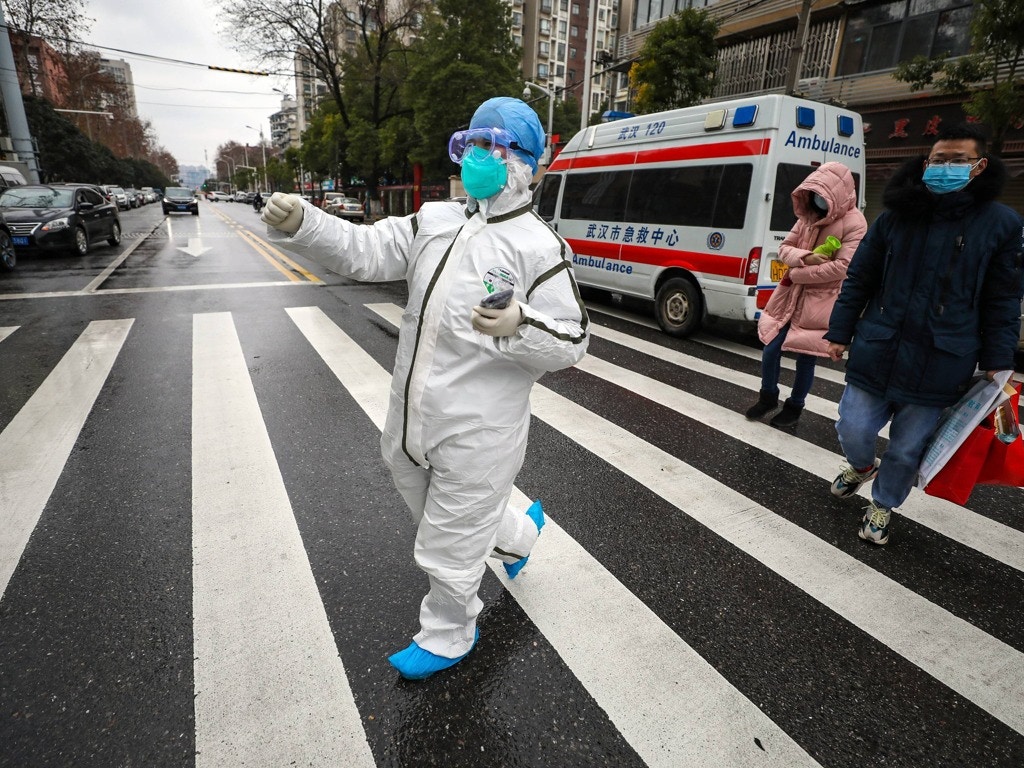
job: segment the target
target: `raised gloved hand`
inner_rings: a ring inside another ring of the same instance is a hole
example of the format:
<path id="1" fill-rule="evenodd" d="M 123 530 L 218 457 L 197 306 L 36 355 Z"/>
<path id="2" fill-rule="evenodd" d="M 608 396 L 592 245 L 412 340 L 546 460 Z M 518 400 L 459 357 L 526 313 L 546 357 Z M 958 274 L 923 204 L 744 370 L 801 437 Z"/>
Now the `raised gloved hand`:
<path id="1" fill-rule="evenodd" d="M 304 214 L 301 199 L 298 195 L 274 192 L 266 203 L 260 217 L 263 222 L 287 234 L 294 234 L 301 226 Z"/>
<path id="2" fill-rule="evenodd" d="M 472 308 L 472 324 L 474 329 L 480 333 L 494 337 L 504 337 L 514 335 L 516 330 L 523 320 L 523 314 L 519 303 L 513 298 L 507 307 L 501 309 L 476 306 Z"/>
<path id="3" fill-rule="evenodd" d="M 837 238 L 831 235 L 826 238 L 825 242 L 813 249 L 812 253 L 819 254 L 830 258 L 835 253 L 842 248 L 842 242 Z"/>

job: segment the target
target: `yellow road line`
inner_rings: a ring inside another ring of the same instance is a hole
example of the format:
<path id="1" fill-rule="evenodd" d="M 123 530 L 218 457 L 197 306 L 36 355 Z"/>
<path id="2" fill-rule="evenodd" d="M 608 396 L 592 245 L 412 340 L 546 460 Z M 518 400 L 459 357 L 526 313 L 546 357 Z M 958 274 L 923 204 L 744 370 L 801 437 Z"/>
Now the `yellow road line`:
<path id="1" fill-rule="evenodd" d="M 239 235 L 273 266 L 290 280 L 300 282 L 301 278 L 295 274 L 297 272 L 310 282 L 323 285 L 323 281 L 296 263 L 280 251 L 272 246 L 267 242 L 247 230 L 235 220 L 218 210 L 213 209 L 216 214 L 235 229 Z"/>

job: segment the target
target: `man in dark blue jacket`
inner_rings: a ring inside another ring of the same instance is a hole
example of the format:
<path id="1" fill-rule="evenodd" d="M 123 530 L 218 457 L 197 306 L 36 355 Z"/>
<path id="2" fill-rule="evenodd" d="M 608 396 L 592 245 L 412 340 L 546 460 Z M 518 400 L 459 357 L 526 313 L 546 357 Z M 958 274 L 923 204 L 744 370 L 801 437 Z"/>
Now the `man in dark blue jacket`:
<path id="1" fill-rule="evenodd" d="M 871 226 L 854 255 L 825 335 L 832 360 L 839 360 L 849 347 L 845 390 L 839 405 L 838 436 L 849 465 L 832 483 L 832 494 L 847 498 L 873 478 L 872 499 L 860 526 L 859 537 L 876 545 L 887 543 L 891 511 L 905 500 L 914 484 L 926 445 L 944 409 L 956 402 L 966 391 L 978 366 L 990 379 L 997 371 L 1013 369 L 1024 289 L 1024 249 L 1021 216 L 996 201 L 1007 175 L 998 157 L 986 157 L 985 137 L 973 126 L 964 125 L 942 131 L 927 157 L 911 160 L 892 177 L 884 193 L 885 210 Z M 891 419 L 889 447 L 879 462 L 874 448 L 879 431 Z"/>

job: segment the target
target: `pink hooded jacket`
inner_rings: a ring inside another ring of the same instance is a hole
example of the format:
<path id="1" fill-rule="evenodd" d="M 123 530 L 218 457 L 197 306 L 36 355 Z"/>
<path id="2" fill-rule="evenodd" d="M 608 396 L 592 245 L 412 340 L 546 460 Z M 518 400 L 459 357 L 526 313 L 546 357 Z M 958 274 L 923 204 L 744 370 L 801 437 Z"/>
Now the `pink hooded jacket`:
<path id="1" fill-rule="evenodd" d="M 782 348 L 787 351 L 826 357 L 828 344 L 823 337 L 828 328 L 829 318 L 851 258 L 868 228 L 865 218 L 857 207 L 855 187 L 851 170 L 841 163 L 831 162 L 822 165 L 809 175 L 792 193 L 793 208 L 798 220 L 779 248 L 779 257 L 789 268 L 790 285 L 778 284 L 758 321 L 759 339 L 766 344 L 776 337 L 783 326 L 791 324 Z M 803 260 L 830 235 L 840 239 L 842 246 L 827 263 L 806 266 Z M 809 204 L 812 193 L 820 194 L 828 203 L 828 213 L 820 220 Z"/>

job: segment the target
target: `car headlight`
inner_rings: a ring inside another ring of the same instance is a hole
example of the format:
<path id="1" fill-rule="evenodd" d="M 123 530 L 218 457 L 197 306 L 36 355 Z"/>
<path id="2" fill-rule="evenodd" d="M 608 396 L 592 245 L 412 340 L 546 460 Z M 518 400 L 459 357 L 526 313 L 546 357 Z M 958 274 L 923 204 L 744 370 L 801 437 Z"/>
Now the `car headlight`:
<path id="1" fill-rule="evenodd" d="M 69 219 L 66 217 L 61 217 L 45 223 L 41 228 L 42 231 L 57 231 L 65 229 L 70 226 Z"/>

